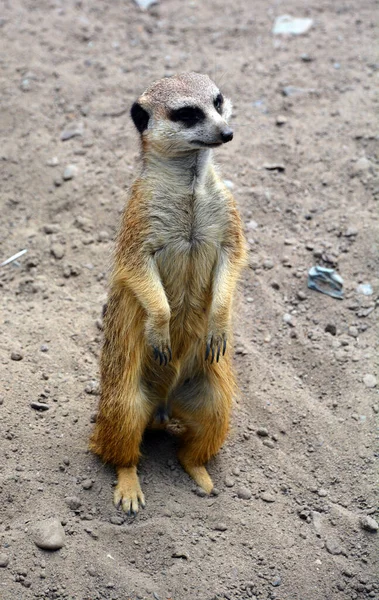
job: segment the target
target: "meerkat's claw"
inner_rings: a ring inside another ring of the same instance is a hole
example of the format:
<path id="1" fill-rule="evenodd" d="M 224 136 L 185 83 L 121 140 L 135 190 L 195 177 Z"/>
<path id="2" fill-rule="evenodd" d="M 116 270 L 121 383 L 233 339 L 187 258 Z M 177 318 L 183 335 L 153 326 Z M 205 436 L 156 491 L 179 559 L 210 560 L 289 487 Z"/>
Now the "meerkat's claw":
<path id="1" fill-rule="evenodd" d="M 172 359 L 172 352 L 170 347 L 168 347 L 164 350 L 159 350 L 157 346 L 153 346 L 154 360 L 155 360 L 159 359 L 159 365 L 162 366 L 162 365 L 166 366 Z"/>
<path id="2" fill-rule="evenodd" d="M 206 362 L 208 359 L 211 355 L 210 364 L 212 364 L 216 358 L 216 362 L 219 362 L 220 357 L 225 355 L 227 339 L 225 333 L 220 336 L 211 336 L 206 345 L 205 360 Z"/>
<path id="3" fill-rule="evenodd" d="M 114 504 L 117 509 L 120 505 L 122 509 L 128 516 L 136 516 L 139 510 L 139 506 L 145 509 L 145 498 L 140 486 L 135 466 L 131 468 L 120 468 L 118 471 L 118 482 L 114 494 Z"/>

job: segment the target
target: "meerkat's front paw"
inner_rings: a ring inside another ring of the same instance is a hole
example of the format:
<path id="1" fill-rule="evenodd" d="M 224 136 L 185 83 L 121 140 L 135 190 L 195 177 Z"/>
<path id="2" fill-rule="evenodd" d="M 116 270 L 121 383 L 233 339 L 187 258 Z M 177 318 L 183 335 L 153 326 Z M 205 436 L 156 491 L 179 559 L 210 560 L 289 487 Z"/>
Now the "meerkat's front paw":
<path id="1" fill-rule="evenodd" d="M 146 335 L 148 343 L 152 347 L 154 359 L 159 361 L 159 365 L 167 365 L 172 359 L 172 353 L 170 345 L 169 324 L 169 319 L 163 318 L 161 319 L 148 319 L 146 326 Z"/>
<path id="2" fill-rule="evenodd" d="M 138 513 L 139 507 L 145 508 L 145 500 L 144 495 L 141 489 L 136 469 L 136 467 L 129 468 L 118 468 L 118 482 L 114 494 L 114 503 L 117 508 L 121 505 L 124 512 L 126 512 L 129 516 L 134 515 L 134 516 Z"/>
<path id="3" fill-rule="evenodd" d="M 207 340 L 206 344 L 205 359 L 206 362 L 210 356 L 210 363 L 213 363 L 215 358 L 218 363 L 219 361 L 220 355 L 224 355 L 226 350 L 227 340 L 227 336 L 225 332 L 220 334 L 209 334 Z"/>

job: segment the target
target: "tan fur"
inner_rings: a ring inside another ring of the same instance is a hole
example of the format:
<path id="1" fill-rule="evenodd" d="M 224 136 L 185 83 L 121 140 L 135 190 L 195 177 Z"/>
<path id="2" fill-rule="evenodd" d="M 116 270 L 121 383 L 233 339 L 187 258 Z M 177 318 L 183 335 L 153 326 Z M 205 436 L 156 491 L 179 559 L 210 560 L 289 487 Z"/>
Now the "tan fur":
<path id="1" fill-rule="evenodd" d="M 127 511 L 136 512 L 144 500 L 136 471 L 143 432 L 154 419 L 159 406 L 185 426 L 179 457 L 184 468 L 207 493 L 211 492 L 213 485 L 204 465 L 219 449 L 227 435 L 232 398 L 235 392 L 235 380 L 231 363 L 230 324 L 234 289 L 245 260 L 245 245 L 239 216 L 233 198 L 216 174 L 209 149 L 187 147 L 190 130 L 183 131 L 184 142 L 181 147 L 180 126 L 172 125 L 167 118 L 167 106 L 179 106 L 183 100 L 205 107 L 206 120 L 196 134 L 208 140 L 217 128 L 226 125 L 225 117 L 212 113 L 210 104 L 217 88 L 205 75 L 185 74 L 155 84 L 138 99 L 150 114 L 149 127 L 142 134 L 142 170 L 131 189 L 119 234 L 107 309 L 104 319 L 104 343 L 101 359 L 101 395 L 98 417 L 89 447 L 99 456 L 118 467 L 118 483 L 114 500 Z M 154 360 L 153 345 L 169 358 L 170 347 L 173 359 L 165 366 Z M 206 343 L 210 346 L 210 357 L 205 361 Z M 226 337 L 228 341 L 224 357 L 222 347 Z"/>

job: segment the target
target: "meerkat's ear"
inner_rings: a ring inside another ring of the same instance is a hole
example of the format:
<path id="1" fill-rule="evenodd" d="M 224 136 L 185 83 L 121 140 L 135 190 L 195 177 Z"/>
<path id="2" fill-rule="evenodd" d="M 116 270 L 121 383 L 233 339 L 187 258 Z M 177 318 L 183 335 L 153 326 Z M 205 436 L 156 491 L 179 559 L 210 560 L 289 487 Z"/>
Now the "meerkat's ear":
<path id="1" fill-rule="evenodd" d="M 136 101 L 131 108 L 131 117 L 137 129 L 141 134 L 147 129 L 149 118 L 149 113 Z"/>

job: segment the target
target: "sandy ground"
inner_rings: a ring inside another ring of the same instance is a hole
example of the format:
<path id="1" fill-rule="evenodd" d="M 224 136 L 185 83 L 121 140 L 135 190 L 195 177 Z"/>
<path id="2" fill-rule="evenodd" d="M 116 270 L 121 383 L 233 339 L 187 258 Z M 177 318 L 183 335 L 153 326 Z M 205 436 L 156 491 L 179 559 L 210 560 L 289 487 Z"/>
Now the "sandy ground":
<path id="1" fill-rule="evenodd" d="M 361 518 L 377 519 L 375 505 L 375 419 L 379 410 L 377 377 L 378 217 L 379 178 L 375 170 L 379 161 L 375 90 L 378 68 L 375 0 L 309 0 L 234 2 L 164 0 L 144 13 L 132 1 L 4 0 L 0 8 L 0 171 L 1 177 L 0 262 L 26 247 L 27 255 L 0 270 L 1 331 L 0 414 L 0 600 L 58 599 L 83 600 L 117 599 L 188 600 L 340 600 L 379 598 L 377 533 L 363 529 Z M 127 188 L 133 179 L 138 151 L 137 136 L 128 114 L 131 103 L 152 80 L 182 70 L 206 71 L 234 101 L 235 140 L 217 152 L 217 160 L 239 203 L 249 245 L 249 265 L 241 281 L 235 313 L 235 362 L 241 393 L 235 404 L 231 436 L 209 468 L 219 495 L 199 498 L 193 483 L 176 462 L 175 440 L 160 434 L 146 439 L 140 472 L 148 507 L 134 520 L 116 511 L 111 502 L 115 473 L 86 451 L 98 398 L 98 358 L 101 345 L 101 318 L 114 239 Z M 340 301 L 307 289 L 307 270 L 317 264 L 336 268 L 344 279 L 345 299 Z M 60 520 L 65 530 L 65 547 L 53 553 L 41 549 L 32 541 L 35 525 L 51 516 Z M 308 34 L 289 38 L 271 34 L 275 16 L 287 14 L 315 19 Z M 366 296 L 356 290 L 359 284 L 371 284 L 374 294 Z M 72 180 L 62 179 L 67 165 L 75 166 Z M 30 406 L 34 402 L 46 403 L 49 410 L 39 412 Z M 62 131 L 80 133 L 63 141 Z"/>

